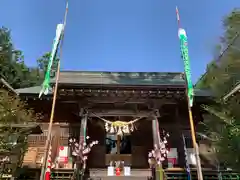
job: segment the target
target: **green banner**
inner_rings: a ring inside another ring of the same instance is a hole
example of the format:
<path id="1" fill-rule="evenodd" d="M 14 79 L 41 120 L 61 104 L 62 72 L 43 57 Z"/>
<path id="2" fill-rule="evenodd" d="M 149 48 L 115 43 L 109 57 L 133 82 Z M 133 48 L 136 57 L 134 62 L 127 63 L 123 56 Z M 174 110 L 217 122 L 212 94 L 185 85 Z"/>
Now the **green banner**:
<path id="1" fill-rule="evenodd" d="M 50 87 L 50 78 L 53 62 L 56 58 L 55 58 L 57 53 L 58 47 L 60 43 L 61 37 L 63 32 L 64 26 L 63 24 L 58 24 L 57 27 L 56 32 L 56 36 L 54 40 L 53 47 L 51 53 L 51 54 L 48 65 L 47 70 L 46 72 L 44 81 L 42 85 L 42 88 L 39 94 L 39 99 L 42 95 L 43 94 L 47 95 L 49 91 Z"/>
<path id="2" fill-rule="evenodd" d="M 194 91 L 193 93 L 193 86 L 191 78 L 191 73 L 190 62 L 188 50 L 188 45 L 186 31 L 184 29 L 180 28 L 179 27 L 178 34 L 180 41 L 181 52 L 182 58 L 184 62 L 184 68 L 185 74 L 187 85 L 187 93 L 189 101 L 189 104 L 191 108 L 193 104 Z"/>

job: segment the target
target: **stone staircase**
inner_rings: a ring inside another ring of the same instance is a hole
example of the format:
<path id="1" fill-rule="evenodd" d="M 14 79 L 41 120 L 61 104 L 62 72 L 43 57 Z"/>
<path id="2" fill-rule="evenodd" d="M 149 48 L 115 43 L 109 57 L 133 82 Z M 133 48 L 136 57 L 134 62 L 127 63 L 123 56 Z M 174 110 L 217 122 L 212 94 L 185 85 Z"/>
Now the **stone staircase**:
<path id="1" fill-rule="evenodd" d="M 95 180 L 147 180 L 151 179 L 151 171 L 147 169 L 132 169 L 131 172 L 131 176 L 123 176 L 125 175 L 117 176 L 107 176 L 107 170 L 103 169 L 91 169 L 90 172 L 90 179 Z M 187 173 L 184 171 L 176 171 L 166 170 L 164 174 L 165 174 L 165 179 L 163 180 L 186 180 L 187 178 Z M 203 179 L 206 180 L 216 180 L 220 179 L 219 172 L 212 170 L 205 170 L 207 169 L 203 170 Z M 224 180 L 240 180 L 240 174 L 236 172 L 226 171 L 221 171 L 221 178 Z M 195 169 L 193 169 L 192 171 L 191 169 L 191 174 L 192 180 L 197 180 L 197 173 Z"/>
<path id="2" fill-rule="evenodd" d="M 105 176 L 107 177 L 91 178 L 94 180 L 148 180 L 148 177 L 143 177 L 129 176 L 116 176 L 118 177 L 114 176 L 110 177 L 112 176 Z"/>
<path id="3" fill-rule="evenodd" d="M 131 176 L 125 176 L 122 174 L 119 176 L 107 176 L 107 170 L 105 169 L 90 169 L 90 179 L 95 180 L 146 180 L 150 179 L 151 175 L 151 170 L 149 169 L 131 169 Z"/>

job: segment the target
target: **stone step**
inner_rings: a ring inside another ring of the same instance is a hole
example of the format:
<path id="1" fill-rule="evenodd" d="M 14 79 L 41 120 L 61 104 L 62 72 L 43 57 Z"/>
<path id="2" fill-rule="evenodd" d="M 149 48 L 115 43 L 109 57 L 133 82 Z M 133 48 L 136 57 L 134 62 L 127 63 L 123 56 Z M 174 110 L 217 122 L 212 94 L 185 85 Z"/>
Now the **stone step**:
<path id="1" fill-rule="evenodd" d="M 149 169 L 131 169 L 131 176 L 129 177 L 150 177 L 151 175 L 151 170 Z M 107 168 L 105 169 L 91 169 L 89 170 L 90 174 L 90 177 L 110 177 L 108 176 L 107 175 Z M 125 174 L 124 173 L 122 170 L 120 178 L 121 177 L 127 177 L 123 175 Z M 118 176 L 114 176 L 112 177 L 116 177 Z"/>
<path id="2" fill-rule="evenodd" d="M 135 176 L 104 176 L 106 177 L 102 177 L 90 178 L 93 180 L 148 180 L 148 177 L 141 177 L 137 176 L 139 177 Z"/>

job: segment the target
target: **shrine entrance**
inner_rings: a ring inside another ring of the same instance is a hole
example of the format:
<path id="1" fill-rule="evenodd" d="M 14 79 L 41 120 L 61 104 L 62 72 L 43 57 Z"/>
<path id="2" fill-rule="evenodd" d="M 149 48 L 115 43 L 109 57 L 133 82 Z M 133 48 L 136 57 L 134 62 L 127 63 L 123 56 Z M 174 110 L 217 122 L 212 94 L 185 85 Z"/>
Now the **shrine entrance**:
<path id="1" fill-rule="evenodd" d="M 132 142 L 131 134 L 136 128 L 135 123 L 142 119 L 143 118 L 136 118 L 132 120 L 128 121 L 120 121 L 120 117 L 119 119 L 118 117 L 119 121 L 115 121 L 104 119 L 106 118 L 99 117 L 98 118 L 104 122 L 105 132 L 105 165 L 108 166 L 121 167 L 121 168 L 125 166 L 131 166 L 132 164 L 132 145 L 131 140 Z"/>
<path id="2" fill-rule="evenodd" d="M 145 116 L 135 118 L 132 116 L 118 117 L 108 116 L 97 116 L 96 114 L 92 113 L 95 117 L 93 122 L 92 120 L 91 132 L 95 134 L 98 131 L 104 131 L 104 134 L 101 135 L 104 138 L 104 142 L 100 143 L 98 150 L 95 148 L 91 156 L 99 159 L 100 155 L 100 150 L 104 155 L 104 167 L 114 166 L 113 167 L 119 166 L 122 167 L 129 167 L 137 169 L 149 169 L 148 158 L 148 152 L 152 149 L 153 145 L 152 136 L 152 131 L 151 120 Z M 93 165 L 91 162 L 91 167 L 97 168 L 97 163 L 95 160 Z M 98 132 L 98 139 L 101 136 Z M 98 156 L 97 153 L 93 153 L 96 151 L 98 151 Z M 105 127 L 103 129 L 99 127 Z M 104 152 L 102 151 L 104 148 Z"/>
<path id="3" fill-rule="evenodd" d="M 132 152 L 131 140 L 131 136 L 130 134 L 122 135 L 122 136 L 114 134 L 106 134 L 106 165 L 115 166 L 131 166 Z"/>

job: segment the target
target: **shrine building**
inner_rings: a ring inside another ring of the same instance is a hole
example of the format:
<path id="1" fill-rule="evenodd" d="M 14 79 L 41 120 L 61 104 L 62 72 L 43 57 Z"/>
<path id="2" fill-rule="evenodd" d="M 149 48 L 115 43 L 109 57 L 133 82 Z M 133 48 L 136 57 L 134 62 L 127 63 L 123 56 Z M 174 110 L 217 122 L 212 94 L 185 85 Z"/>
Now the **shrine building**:
<path id="1" fill-rule="evenodd" d="M 68 145 L 69 138 L 74 138 L 79 139 L 84 130 L 91 140 L 98 140 L 99 144 L 94 146 L 89 154 L 87 166 L 91 174 L 98 176 L 105 173 L 106 168 L 113 162 L 120 161 L 126 165 L 131 167 L 133 174 L 149 174 L 148 154 L 153 148 L 156 134 L 154 128 L 153 122 L 158 120 L 160 135 L 167 132 L 169 135 L 167 144 L 169 151 L 168 156 L 163 163 L 163 168 L 184 168 L 187 160 L 191 167 L 195 168 L 195 162 L 191 159 L 192 149 L 192 142 L 190 130 L 186 92 L 186 86 L 183 73 L 161 72 L 104 72 L 70 71 L 61 71 L 59 80 L 52 135 L 53 135 L 52 145 L 52 160 L 55 164 L 54 167 L 59 173 L 65 171 L 72 171 L 74 165 Z M 23 166 L 32 169 L 40 169 L 42 161 L 44 145 L 46 140 L 52 104 L 52 100 L 53 96 L 52 92 L 39 98 L 40 86 L 21 89 L 17 89 L 16 91 L 22 99 L 28 102 L 29 107 L 33 108 L 37 112 L 41 112 L 43 116 L 39 123 L 43 132 L 41 135 L 30 135 L 28 139 L 28 150 L 25 155 L 23 162 Z M 202 104 L 210 104 L 212 97 L 209 91 L 195 89 L 194 94 L 193 117 L 195 125 L 202 121 L 204 112 L 201 107 Z M 125 129 L 111 129 L 111 122 L 129 122 Z M 203 168 L 213 168 L 208 159 L 201 155 L 201 159 Z M 189 157 L 185 157 L 183 138 L 185 138 L 187 151 Z M 55 79 L 52 79 L 52 87 L 54 90 Z M 197 140 L 200 144 L 200 156 L 201 154 L 201 145 L 199 137 Z"/>

